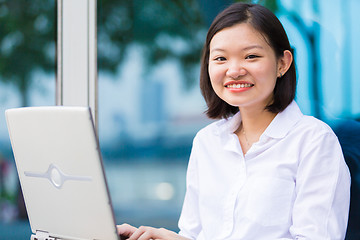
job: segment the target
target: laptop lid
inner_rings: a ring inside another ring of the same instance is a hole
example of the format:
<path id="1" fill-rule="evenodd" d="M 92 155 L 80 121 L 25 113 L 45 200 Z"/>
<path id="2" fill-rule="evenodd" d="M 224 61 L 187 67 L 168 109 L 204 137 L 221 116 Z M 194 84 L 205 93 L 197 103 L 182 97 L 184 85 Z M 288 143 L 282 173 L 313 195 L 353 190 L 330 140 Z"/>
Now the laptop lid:
<path id="1" fill-rule="evenodd" d="M 65 239 L 94 239 L 119 240 L 103 167 L 99 146 L 93 124 L 90 109 L 86 107 L 71 107 L 57 106 L 55 107 L 34 107 L 10 109 L 5 112 L 12 147 L 18 173 L 32 232 L 48 233 L 50 237 Z"/>

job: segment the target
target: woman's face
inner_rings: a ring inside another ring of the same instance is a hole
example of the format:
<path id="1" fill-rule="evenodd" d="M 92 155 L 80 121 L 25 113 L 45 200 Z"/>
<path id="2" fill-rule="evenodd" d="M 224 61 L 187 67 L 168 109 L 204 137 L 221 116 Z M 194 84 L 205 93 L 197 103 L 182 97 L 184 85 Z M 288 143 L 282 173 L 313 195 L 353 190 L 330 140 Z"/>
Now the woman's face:
<path id="1" fill-rule="evenodd" d="M 261 107 L 263 110 L 273 99 L 273 92 L 277 78 L 280 74 L 279 61 L 276 57 L 274 51 L 266 41 L 262 35 L 249 24 L 245 23 L 241 23 L 228 28 L 223 29 L 214 35 L 210 43 L 209 60 L 209 66 L 208 70 L 212 86 L 216 94 L 223 100 L 229 104 L 240 108 L 245 107 Z"/>

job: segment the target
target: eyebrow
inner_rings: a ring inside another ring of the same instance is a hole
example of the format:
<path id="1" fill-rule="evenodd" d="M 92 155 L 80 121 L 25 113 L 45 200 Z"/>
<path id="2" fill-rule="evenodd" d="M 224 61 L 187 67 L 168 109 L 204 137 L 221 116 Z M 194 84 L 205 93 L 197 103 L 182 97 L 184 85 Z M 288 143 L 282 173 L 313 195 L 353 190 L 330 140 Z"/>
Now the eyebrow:
<path id="1" fill-rule="evenodd" d="M 250 50 L 256 48 L 261 49 L 265 49 L 260 45 L 251 45 L 242 49 L 245 50 Z"/>
<path id="2" fill-rule="evenodd" d="M 248 46 L 242 49 L 242 51 L 245 51 L 253 49 L 265 49 L 260 45 L 252 45 Z M 209 52 L 222 51 L 220 52 L 225 52 L 225 50 L 221 48 L 215 48 L 213 49 Z"/>

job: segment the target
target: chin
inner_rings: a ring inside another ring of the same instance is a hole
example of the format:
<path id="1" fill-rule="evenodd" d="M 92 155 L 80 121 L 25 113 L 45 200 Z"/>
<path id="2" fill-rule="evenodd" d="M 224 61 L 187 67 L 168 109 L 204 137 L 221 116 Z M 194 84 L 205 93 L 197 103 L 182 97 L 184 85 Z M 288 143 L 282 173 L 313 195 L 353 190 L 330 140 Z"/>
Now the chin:
<path id="1" fill-rule="evenodd" d="M 241 108 L 239 107 L 247 106 L 245 104 L 241 103 L 227 102 L 228 104 L 234 107 Z"/>

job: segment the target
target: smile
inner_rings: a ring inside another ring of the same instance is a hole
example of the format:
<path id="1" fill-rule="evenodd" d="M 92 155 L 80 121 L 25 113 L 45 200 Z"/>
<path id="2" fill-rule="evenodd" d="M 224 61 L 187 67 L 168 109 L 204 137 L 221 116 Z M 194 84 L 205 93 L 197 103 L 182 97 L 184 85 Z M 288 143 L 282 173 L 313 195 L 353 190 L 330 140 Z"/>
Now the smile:
<path id="1" fill-rule="evenodd" d="M 224 86 L 227 88 L 233 88 L 237 89 L 244 88 L 248 88 L 254 86 L 254 84 L 246 83 L 242 83 L 244 84 L 231 84 Z"/>

